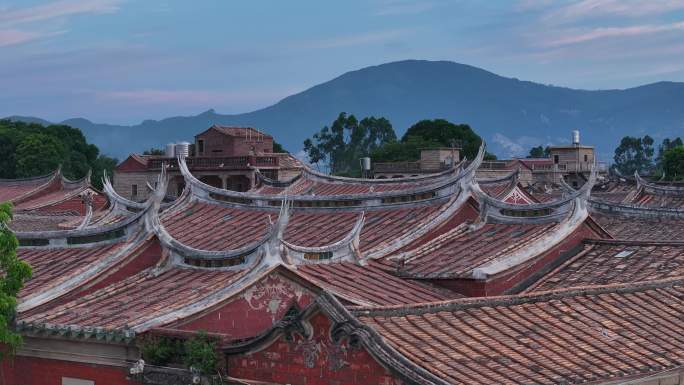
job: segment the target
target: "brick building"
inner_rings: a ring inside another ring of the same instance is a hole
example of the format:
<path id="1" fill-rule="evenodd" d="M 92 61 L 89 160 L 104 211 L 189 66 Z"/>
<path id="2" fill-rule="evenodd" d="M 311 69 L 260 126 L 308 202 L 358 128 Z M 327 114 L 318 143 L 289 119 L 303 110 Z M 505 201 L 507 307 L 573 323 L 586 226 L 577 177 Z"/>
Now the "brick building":
<path id="1" fill-rule="evenodd" d="M 187 144 L 187 154 L 186 163 L 191 171 L 204 182 L 214 187 L 236 191 L 246 191 L 254 187 L 257 181 L 257 173 L 274 180 L 286 180 L 299 173 L 300 163 L 288 153 L 273 153 L 273 137 L 251 127 L 229 127 L 214 125 L 196 136 L 193 144 Z M 184 187 L 184 181 L 178 168 L 177 155 L 168 152 L 164 155 L 144 155 L 132 154 L 115 168 L 113 180 L 115 190 L 123 197 L 136 201 L 145 201 L 150 195 L 162 166 L 166 166 L 170 181 L 167 193 L 172 197 L 179 196 Z"/>
<path id="2" fill-rule="evenodd" d="M 205 183 L 184 157 L 176 167 L 185 187 L 175 202 L 165 202 L 174 169 L 161 168 L 148 199 L 141 203 L 123 197 L 109 182 L 102 193 L 81 182 L 65 181 L 58 173 L 30 180 L 0 181 L 0 199 L 14 201 L 19 209 L 10 225 L 20 242 L 18 256 L 33 266 L 33 276 L 20 292 L 15 326 L 26 341 L 13 359 L 2 362 L 2 385 L 89 385 L 158 384 L 219 383 L 218 377 L 193 372 L 178 359 L 155 364 L 141 360 L 149 339 L 164 338 L 181 342 L 203 330 L 216 344 L 221 379 L 228 384 L 658 384 L 683 383 L 684 247 L 684 188 L 635 179 L 598 183 L 595 171 L 578 190 L 567 184 L 553 194 L 535 194 L 524 189 L 517 173 L 498 178 L 475 179 L 484 154 L 484 147 L 470 164 L 450 167 L 437 174 L 391 179 L 358 179 L 327 176 L 303 166 L 297 176 L 279 181 L 256 173 L 255 186 L 247 191 L 233 191 Z"/>

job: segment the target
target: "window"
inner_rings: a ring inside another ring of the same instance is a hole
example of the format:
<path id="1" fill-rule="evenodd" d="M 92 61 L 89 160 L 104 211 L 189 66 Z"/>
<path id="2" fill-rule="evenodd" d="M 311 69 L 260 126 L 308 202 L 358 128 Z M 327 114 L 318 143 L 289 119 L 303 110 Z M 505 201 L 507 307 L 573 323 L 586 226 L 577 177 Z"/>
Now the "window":
<path id="1" fill-rule="evenodd" d="M 559 155 L 554 155 L 554 164 L 559 164 Z"/>
<path id="2" fill-rule="evenodd" d="M 304 258 L 308 260 L 315 260 L 313 261 L 322 260 L 327 260 L 332 258 L 333 254 L 330 250 L 326 252 L 314 253 L 304 253 Z"/>
<path id="3" fill-rule="evenodd" d="M 137 197 L 138 193 L 138 188 L 137 184 L 132 184 L 131 187 L 131 194 L 133 197 Z"/>
<path id="4" fill-rule="evenodd" d="M 204 152 L 204 140 L 202 139 L 198 139 L 197 143 L 198 147 L 198 152 L 199 154 L 203 154 Z"/>
<path id="5" fill-rule="evenodd" d="M 586 153 L 584 156 L 584 162 L 588 162 L 588 156 Z"/>

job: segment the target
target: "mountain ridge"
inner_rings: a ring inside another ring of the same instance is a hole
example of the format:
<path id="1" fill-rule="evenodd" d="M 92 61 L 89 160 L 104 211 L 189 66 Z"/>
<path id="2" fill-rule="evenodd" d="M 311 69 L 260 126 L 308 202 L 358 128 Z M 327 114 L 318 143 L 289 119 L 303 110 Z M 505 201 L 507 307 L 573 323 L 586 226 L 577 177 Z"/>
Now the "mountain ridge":
<path id="1" fill-rule="evenodd" d="M 571 129 L 581 129 L 583 143 L 596 145 L 602 160 L 608 160 L 622 136 L 650 134 L 657 139 L 679 135 L 684 131 L 684 112 L 680 107 L 684 101 L 684 82 L 662 81 L 624 89 L 586 90 L 544 84 L 502 76 L 474 66 L 445 61 L 406 60 L 372 66 L 344 73 L 331 80 L 286 97 L 272 105 L 243 114 L 219 114 L 213 108 L 196 115 L 170 117 L 159 120 L 148 120 L 130 126 L 95 123 L 83 118 L 74 118 L 59 122 L 81 128 L 89 141 L 98 145 L 103 152 L 122 158 L 130 152 L 140 152 L 149 147 L 161 147 L 169 141 L 188 140 L 212 124 L 252 125 L 270 133 L 290 151 L 299 152 L 303 140 L 331 122 L 341 110 L 360 117 L 372 115 L 388 117 L 399 136 L 412 124 L 422 119 L 444 118 L 457 123 L 467 123 L 487 140 L 490 149 L 500 156 L 524 155 L 533 145 L 568 143 Z M 15 117 L 19 120 L 43 120 L 31 117 Z"/>

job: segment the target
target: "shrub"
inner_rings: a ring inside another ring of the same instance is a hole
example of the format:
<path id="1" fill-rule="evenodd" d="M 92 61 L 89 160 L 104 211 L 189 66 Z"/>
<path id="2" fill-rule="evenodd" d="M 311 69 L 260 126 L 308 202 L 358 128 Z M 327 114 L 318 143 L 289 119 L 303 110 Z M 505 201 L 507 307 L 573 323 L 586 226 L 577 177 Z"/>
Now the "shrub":
<path id="1" fill-rule="evenodd" d="M 213 374 L 216 370 L 218 362 L 218 358 L 216 352 L 216 343 L 210 339 L 206 332 L 200 331 L 197 335 L 185 341 L 184 348 L 185 346 L 185 364 L 188 368 L 193 367 L 198 370 L 202 374 Z"/>

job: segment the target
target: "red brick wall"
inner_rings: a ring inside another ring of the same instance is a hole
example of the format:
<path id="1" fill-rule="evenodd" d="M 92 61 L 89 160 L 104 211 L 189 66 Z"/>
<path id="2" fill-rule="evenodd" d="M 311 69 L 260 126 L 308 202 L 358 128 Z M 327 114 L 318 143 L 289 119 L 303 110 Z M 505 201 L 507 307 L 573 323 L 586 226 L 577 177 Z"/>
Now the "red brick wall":
<path id="1" fill-rule="evenodd" d="M 195 155 L 201 157 L 209 157 L 213 156 L 218 157 L 222 157 L 235 156 L 232 152 L 232 138 L 219 132 L 214 129 L 210 129 L 204 133 L 196 136 L 195 151 Z M 200 154 L 198 142 L 200 140 L 204 140 L 204 152 Z"/>
<path id="2" fill-rule="evenodd" d="M 254 136 L 248 140 L 244 137 L 235 137 L 224 134 L 212 129 L 196 136 L 196 156 L 205 157 L 220 157 L 245 156 L 249 154 L 253 146 L 256 153 L 262 152 L 273 153 L 273 139 L 269 137 L 264 137 L 260 136 L 258 142 Z M 204 152 L 200 154 L 197 140 L 204 140 Z"/>
<path id="3" fill-rule="evenodd" d="M 0 385 L 62 385 L 62 377 L 68 377 L 94 381 L 96 385 L 142 385 L 135 381 L 126 380 L 127 369 L 123 368 L 56 360 L 29 357 L 17 356 L 11 361 L 5 360 L 2 365 L 2 373 L 0 373 Z"/>
<path id="4" fill-rule="evenodd" d="M 313 298 L 311 293 L 299 285 L 278 274 L 272 274 L 246 290 L 230 302 L 181 324 L 166 326 L 170 328 L 191 331 L 203 330 L 209 332 L 226 334 L 234 338 L 243 338 L 256 336 L 266 331 L 277 321 L 282 319 L 289 308 L 296 302 L 299 309 L 303 309 L 311 303 Z"/>
<path id="5" fill-rule="evenodd" d="M 404 383 L 383 367 L 366 351 L 362 347 L 351 348 L 345 338 L 340 344 L 333 343 L 329 337 L 331 324 L 327 317 L 319 313 L 310 320 L 314 330 L 314 337 L 309 341 L 296 334 L 293 342 L 288 342 L 282 336 L 264 350 L 252 354 L 227 356 L 228 372 L 232 377 L 285 384 L 328 385 L 400 385 Z"/>

